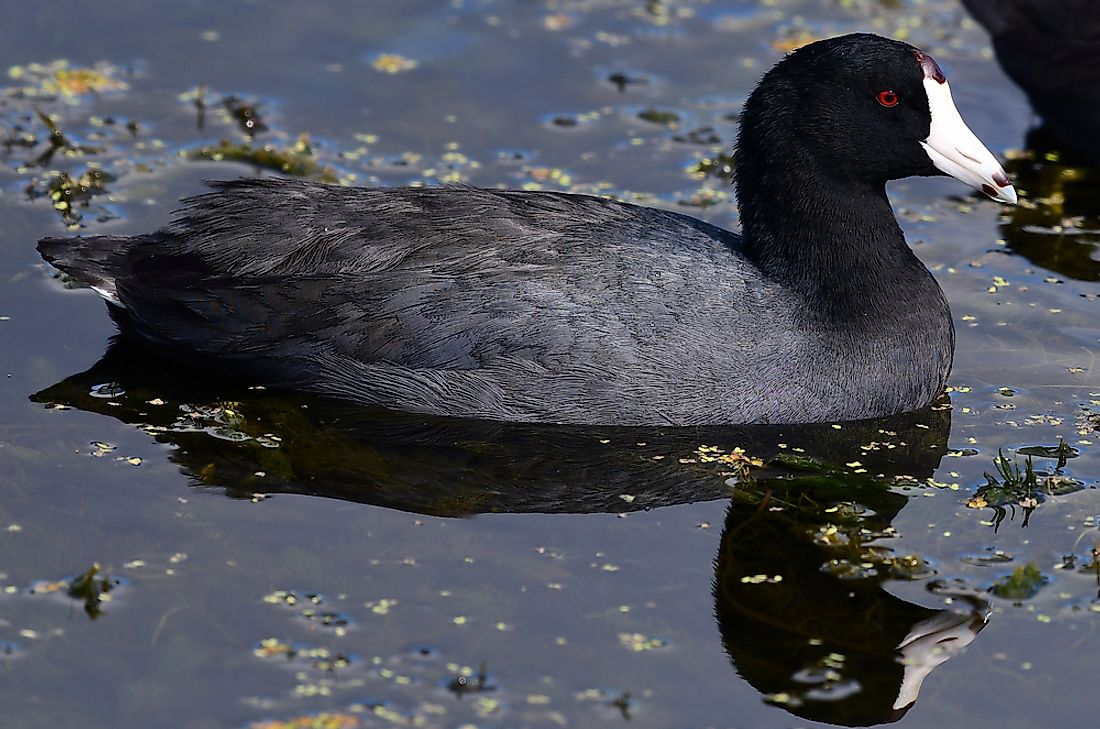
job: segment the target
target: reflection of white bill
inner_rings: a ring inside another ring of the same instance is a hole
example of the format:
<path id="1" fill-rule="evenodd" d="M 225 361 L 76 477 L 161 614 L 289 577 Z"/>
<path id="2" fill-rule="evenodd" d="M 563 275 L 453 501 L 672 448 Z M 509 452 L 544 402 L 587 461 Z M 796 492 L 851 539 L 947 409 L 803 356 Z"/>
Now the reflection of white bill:
<path id="1" fill-rule="evenodd" d="M 924 679 L 937 667 L 963 650 L 986 625 L 988 620 L 988 610 L 971 613 L 960 613 L 944 610 L 917 624 L 897 647 L 901 657 L 899 661 L 905 668 L 898 696 L 893 706 L 895 710 L 907 708 L 915 702 Z"/>

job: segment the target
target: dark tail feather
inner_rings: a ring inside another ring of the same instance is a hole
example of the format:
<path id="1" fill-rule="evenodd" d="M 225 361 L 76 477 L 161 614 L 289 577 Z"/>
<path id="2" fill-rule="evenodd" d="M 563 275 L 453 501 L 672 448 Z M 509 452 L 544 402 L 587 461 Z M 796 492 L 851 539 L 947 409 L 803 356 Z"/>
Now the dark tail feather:
<path id="1" fill-rule="evenodd" d="M 113 303 L 118 303 L 115 288 L 115 280 L 125 269 L 127 258 L 127 251 L 136 238 L 128 236 L 107 235 L 103 236 L 68 238 L 47 237 L 39 240 L 36 248 L 45 260 L 77 281 L 94 289 L 102 296 Z"/>

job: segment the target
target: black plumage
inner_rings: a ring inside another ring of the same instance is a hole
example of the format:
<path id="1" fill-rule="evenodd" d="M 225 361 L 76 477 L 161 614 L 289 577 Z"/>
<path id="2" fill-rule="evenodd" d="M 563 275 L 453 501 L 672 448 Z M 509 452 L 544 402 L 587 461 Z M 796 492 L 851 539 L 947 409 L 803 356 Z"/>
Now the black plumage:
<path id="1" fill-rule="evenodd" d="M 998 60 L 1005 71 L 1026 93 L 1032 105 L 1059 143 L 1088 157 L 1092 164 L 1100 165 L 1100 54 L 1100 4 L 1093 0 L 964 0 L 964 4 L 990 34 Z"/>

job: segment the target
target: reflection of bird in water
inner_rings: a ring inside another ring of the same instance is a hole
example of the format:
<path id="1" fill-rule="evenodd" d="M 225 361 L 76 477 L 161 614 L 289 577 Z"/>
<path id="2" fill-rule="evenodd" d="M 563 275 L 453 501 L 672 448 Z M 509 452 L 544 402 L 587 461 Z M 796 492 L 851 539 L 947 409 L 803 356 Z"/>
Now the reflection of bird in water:
<path id="1" fill-rule="evenodd" d="M 133 423 L 174 448 L 170 457 L 200 486 L 222 486 L 231 495 L 250 496 L 256 492 L 308 494 L 429 514 L 463 516 L 489 512 L 589 513 L 625 511 L 733 496 L 715 566 L 716 612 L 724 644 L 741 676 L 769 697 L 784 692 L 802 704 L 786 707 L 799 715 L 837 723 L 876 723 L 901 715 L 915 697 L 923 677 L 982 627 L 976 615 L 933 610 L 903 601 L 882 590 L 881 579 L 920 571 L 919 559 L 896 558 L 865 542 L 886 528 L 907 499 L 889 487 L 899 475 L 921 480 L 935 472 L 948 441 L 950 410 L 930 409 L 891 419 L 832 426 L 681 429 L 608 429 L 506 424 L 404 415 L 217 383 L 212 391 L 209 379 L 121 342 L 91 368 L 32 396 L 38 402 L 67 405 Z M 728 452 L 738 445 L 750 454 L 773 459 L 781 441 L 790 455 L 753 470 L 731 490 L 723 472 L 730 464 L 700 457 L 700 444 Z M 847 552 L 819 544 L 820 527 L 835 522 L 854 527 Z M 842 564 L 847 553 L 850 565 L 875 562 L 873 574 L 853 576 L 842 566 L 822 571 L 823 562 Z M 845 465 L 859 460 L 861 474 Z"/>
<path id="2" fill-rule="evenodd" d="M 739 674 L 772 702 L 806 719 L 848 726 L 883 724 L 899 720 L 917 700 L 921 685 L 930 672 L 968 645 L 985 625 L 989 607 L 981 599 L 959 596 L 952 611 L 925 607 L 894 596 L 883 588 L 884 579 L 918 579 L 931 572 L 918 555 L 899 555 L 876 544 L 907 499 L 874 479 L 839 478 L 833 482 L 817 477 L 804 481 L 771 479 L 741 487 L 728 511 L 716 564 L 714 588 L 715 612 L 725 648 Z M 924 463 L 928 476 L 936 464 Z"/>
<path id="3" fill-rule="evenodd" d="M 1089 158 L 1094 165 L 1100 165 L 1100 56 L 1100 3 L 1091 0 L 962 0 L 967 8 L 990 33 L 998 60 L 1005 71 L 1027 94 L 1032 105 L 1061 145 L 1076 150 Z"/>
<path id="4" fill-rule="evenodd" d="M 829 425 L 684 428 L 620 428 L 514 424 L 410 415 L 218 382 L 121 339 L 91 368 L 32 396 L 37 401 L 80 408 L 139 425 L 159 441 L 176 445 L 170 457 L 200 485 L 224 487 L 230 495 L 248 496 L 256 492 L 311 494 L 437 515 L 460 516 L 486 512 L 622 512 L 724 497 L 729 489 L 717 474 L 719 464 L 703 465 L 697 451 L 703 445 L 745 449 L 751 455 L 770 460 L 781 442 L 809 457 L 834 464 L 862 460 L 869 468 L 897 472 L 900 464 L 940 458 L 947 439 L 950 412 L 940 406 L 888 419 L 845 424 L 839 430 Z M 883 431 L 907 433 L 904 446 L 866 452 L 860 446 L 884 439 Z"/>
<path id="5" fill-rule="evenodd" d="M 906 710 L 915 703 L 924 679 L 937 667 L 959 653 L 975 639 L 979 631 L 985 627 L 988 617 L 988 609 L 984 603 L 971 603 L 972 613 L 963 613 L 947 610 L 939 611 L 927 619 L 914 625 L 912 630 L 897 647 L 904 670 L 901 686 L 893 707 L 896 710 Z"/>

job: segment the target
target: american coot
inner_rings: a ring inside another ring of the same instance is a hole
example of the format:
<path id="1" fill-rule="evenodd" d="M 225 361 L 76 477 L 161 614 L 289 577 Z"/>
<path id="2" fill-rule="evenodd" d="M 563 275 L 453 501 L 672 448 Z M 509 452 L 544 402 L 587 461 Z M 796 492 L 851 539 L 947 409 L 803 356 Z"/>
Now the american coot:
<path id="1" fill-rule="evenodd" d="M 989 31 L 999 61 L 1006 73 L 1026 92 L 1034 109 L 1044 120 L 1058 143 L 1086 155 L 1093 165 L 1100 165 L 1100 105 L 1096 101 L 1100 91 L 1100 3 L 1092 0 L 963 0 L 970 13 Z"/>
<path id="2" fill-rule="evenodd" d="M 741 236 L 680 214 L 580 195 L 459 188 L 345 188 L 279 179 L 252 179 L 212 183 L 215 191 L 189 199 L 169 227 L 148 235 L 41 240 L 38 248 L 46 260 L 102 294 L 124 333 L 202 365 L 270 386 L 294 388 L 397 410 L 499 420 L 627 425 L 838 421 L 890 415 L 927 405 L 940 391 L 951 367 L 954 333 L 948 305 L 934 278 L 908 248 L 885 195 L 885 181 L 912 175 L 950 174 L 1002 201 L 1015 202 L 1015 191 L 994 157 L 967 128 L 954 107 L 946 80 L 933 59 L 908 44 L 858 33 L 810 44 L 788 56 L 766 74 L 744 107 L 734 166 L 743 227 Z"/>

